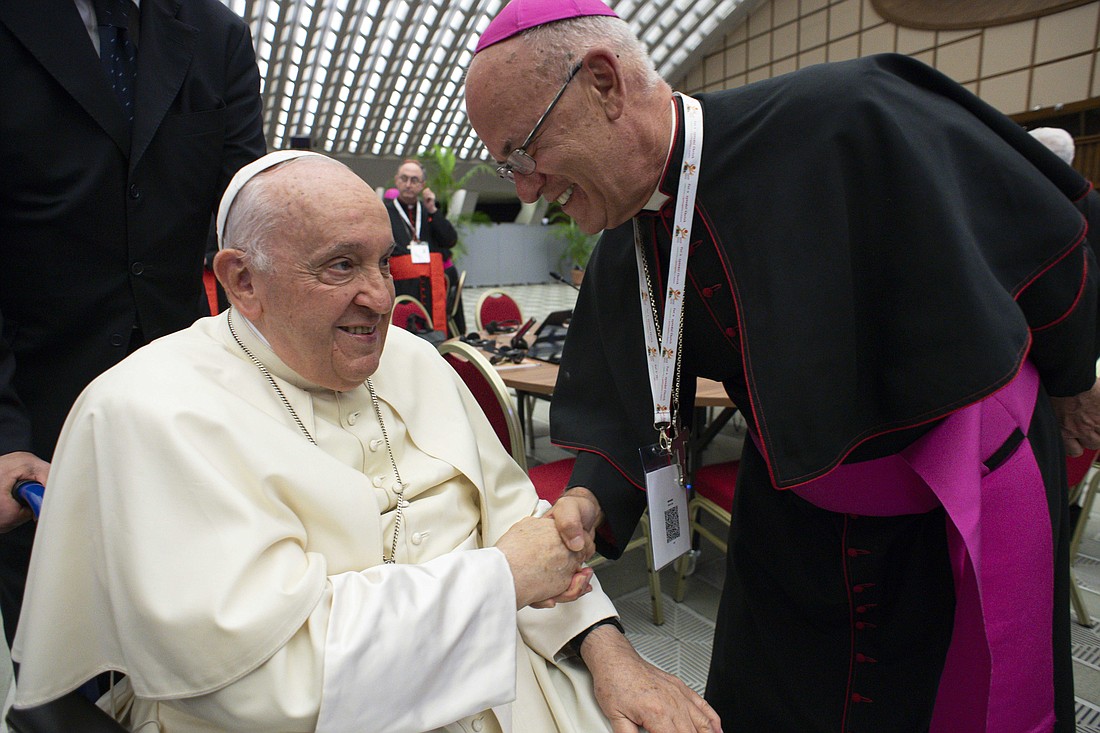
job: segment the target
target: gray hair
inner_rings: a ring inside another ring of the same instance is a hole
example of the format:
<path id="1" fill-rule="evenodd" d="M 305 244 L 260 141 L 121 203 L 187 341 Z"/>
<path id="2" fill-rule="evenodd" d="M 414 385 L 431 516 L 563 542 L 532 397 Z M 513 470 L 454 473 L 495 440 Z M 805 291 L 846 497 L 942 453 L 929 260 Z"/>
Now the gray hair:
<path id="1" fill-rule="evenodd" d="M 283 230 L 287 215 L 286 202 L 277 197 L 270 173 L 306 161 L 311 163 L 334 164 L 347 168 L 344 164 L 331 158 L 316 156 L 307 156 L 281 162 L 263 171 L 247 181 L 238 193 L 227 215 L 223 237 L 224 249 L 240 249 L 247 265 L 255 270 L 266 273 L 273 272 L 273 259 L 270 253 L 270 244 L 279 237 L 278 231 Z"/>
<path id="2" fill-rule="evenodd" d="M 1074 139 L 1070 133 L 1062 128 L 1042 127 L 1030 130 L 1029 134 L 1043 144 L 1068 164 L 1072 165 L 1075 154 L 1075 146 Z"/>
<path id="3" fill-rule="evenodd" d="M 611 16 L 586 16 L 549 23 L 531 28 L 523 33 L 523 37 L 539 58 L 538 70 L 548 78 L 564 81 L 575 63 L 590 49 L 599 45 L 608 46 L 615 52 L 627 74 L 635 76 L 644 86 L 644 91 L 649 92 L 662 81 L 645 46 L 636 36 L 625 21 Z"/>

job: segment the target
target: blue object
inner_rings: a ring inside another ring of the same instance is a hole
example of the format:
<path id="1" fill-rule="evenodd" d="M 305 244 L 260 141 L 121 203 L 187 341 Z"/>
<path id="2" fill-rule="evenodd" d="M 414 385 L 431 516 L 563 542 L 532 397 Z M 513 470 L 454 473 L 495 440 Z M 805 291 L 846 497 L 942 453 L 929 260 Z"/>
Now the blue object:
<path id="1" fill-rule="evenodd" d="M 39 516 L 43 499 L 45 488 L 40 482 L 29 480 L 24 480 L 15 484 L 12 491 L 13 496 L 16 500 L 30 508 L 34 514 L 36 520 Z"/>

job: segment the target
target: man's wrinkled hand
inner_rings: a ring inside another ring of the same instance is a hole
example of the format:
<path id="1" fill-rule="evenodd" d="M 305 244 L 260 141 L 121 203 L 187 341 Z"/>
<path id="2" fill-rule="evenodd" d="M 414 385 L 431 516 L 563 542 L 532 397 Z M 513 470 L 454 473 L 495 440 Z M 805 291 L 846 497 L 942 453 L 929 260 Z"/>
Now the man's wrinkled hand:
<path id="1" fill-rule="evenodd" d="M 651 733 L 722 733 L 721 722 L 716 712 L 697 694 L 676 677 L 663 671 L 641 658 L 622 634 L 612 626 L 602 626 L 593 630 L 584 640 L 581 650 L 582 657 L 592 674 L 598 704 L 611 722 L 614 733 L 637 733 L 642 728 Z"/>
<path id="2" fill-rule="evenodd" d="M 11 492 L 17 482 L 25 480 L 35 480 L 45 485 L 50 465 L 31 453 L 21 451 L 0 455 L 0 533 L 7 532 L 34 518 L 33 512 L 14 498 Z"/>
<path id="3" fill-rule="evenodd" d="M 1067 454 L 1071 456 L 1079 456 L 1086 450 L 1100 450 L 1100 379 L 1089 390 L 1071 397 L 1060 398 L 1052 397 L 1051 402 L 1060 423 L 1063 440 Z"/>
<path id="4" fill-rule="evenodd" d="M 585 560 L 590 559 L 595 552 L 595 530 L 604 519 L 598 500 L 591 491 L 583 487 L 573 487 L 565 492 L 546 515 L 553 518 L 562 540 L 569 549 L 582 553 Z"/>
<path id="5" fill-rule="evenodd" d="M 569 550 L 562 542 L 554 523 L 551 519 L 527 517 L 516 523 L 497 541 L 496 546 L 506 557 L 513 576 L 518 608 L 534 604 L 538 607 L 552 606 L 561 600 L 574 600 L 590 590 L 591 569 L 583 567 L 583 553 Z"/>

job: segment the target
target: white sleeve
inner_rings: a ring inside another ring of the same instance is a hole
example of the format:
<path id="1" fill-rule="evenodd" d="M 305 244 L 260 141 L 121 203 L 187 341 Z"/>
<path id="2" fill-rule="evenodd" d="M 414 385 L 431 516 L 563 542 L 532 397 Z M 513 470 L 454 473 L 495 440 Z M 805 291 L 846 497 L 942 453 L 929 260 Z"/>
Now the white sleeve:
<path id="1" fill-rule="evenodd" d="M 376 567 L 330 577 L 334 590 L 331 615 L 325 644 L 322 693 L 317 732 L 384 730 L 390 733 L 420 733 L 515 699 L 517 644 L 514 582 L 505 556 L 496 547 L 449 553 L 424 564 Z"/>

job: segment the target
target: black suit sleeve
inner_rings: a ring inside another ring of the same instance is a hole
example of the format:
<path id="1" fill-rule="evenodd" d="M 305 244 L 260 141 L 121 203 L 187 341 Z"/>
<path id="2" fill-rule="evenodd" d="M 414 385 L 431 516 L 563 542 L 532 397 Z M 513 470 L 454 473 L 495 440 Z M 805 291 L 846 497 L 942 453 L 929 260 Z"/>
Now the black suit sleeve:
<path id="1" fill-rule="evenodd" d="M 32 446 L 30 421 L 14 387 L 15 359 L 8 341 L 12 337 L 5 325 L 2 312 L 0 312 L 0 455 L 18 451 L 30 451 Z"/>
<path id="2" fill-rule="evenodd" d="M 226 97 L 226 130 L 222 158 L 222 167 L 219 179 L 219 193 L 213 202 L 213 213 L 216 214 L 221 195 L 236 172 L 244 165 L 266 154 L 266 145 L 262 123 L 262 100 L 260 94 L 260 81 L 251 34 L 247 25 L 239 24 L 240 32 L 234 40 L 235 45 L 228 59 Z"/>

